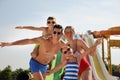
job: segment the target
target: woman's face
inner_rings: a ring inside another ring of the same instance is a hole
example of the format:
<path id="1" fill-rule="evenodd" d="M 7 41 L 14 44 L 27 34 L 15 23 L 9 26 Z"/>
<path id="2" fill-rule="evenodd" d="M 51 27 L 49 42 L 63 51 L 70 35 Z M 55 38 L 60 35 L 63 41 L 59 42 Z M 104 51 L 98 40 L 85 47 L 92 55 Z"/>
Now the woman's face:
<path id="1" fill-rule="evenodd" d="M 74 31 L 70 28 L 66 28 L 64 31 L 64 35 L 67 37 L 73 37 L 74 33 Z"/>

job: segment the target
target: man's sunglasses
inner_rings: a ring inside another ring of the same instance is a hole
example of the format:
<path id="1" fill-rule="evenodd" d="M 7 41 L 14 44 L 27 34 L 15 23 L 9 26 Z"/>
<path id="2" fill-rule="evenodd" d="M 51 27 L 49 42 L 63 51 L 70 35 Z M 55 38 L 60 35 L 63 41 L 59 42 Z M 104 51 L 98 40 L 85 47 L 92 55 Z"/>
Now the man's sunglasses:
<path id="1" fill-rule="evenodd" d="M 66 48 L 68 49 L 62 53 L 66 54 L 69 50 L 70 52 L 70 48 Z"/>
<path id="2" fill-rule="evenodd" d="M 57 22 L 53 21 L 47 21 L 47 24 L 55 24 Z"/>
<path id="3" fill-rule="evenodd" d="M 60 35 L 61 33 L 62 32 L 58 32 L 54 31 L 53 34 L 55 34 Z"/>

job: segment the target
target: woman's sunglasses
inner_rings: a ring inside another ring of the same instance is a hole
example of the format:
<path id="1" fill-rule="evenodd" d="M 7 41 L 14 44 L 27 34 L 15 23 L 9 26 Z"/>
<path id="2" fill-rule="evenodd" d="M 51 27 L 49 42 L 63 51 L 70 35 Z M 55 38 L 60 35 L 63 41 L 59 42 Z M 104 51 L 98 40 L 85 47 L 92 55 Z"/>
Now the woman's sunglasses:
<path id="1" fill-rule="evenodd" d="M 69 50 L 70 52 L 70 48 L 66 48 L 68 49 L 62 53 L 66 54 Z"/>

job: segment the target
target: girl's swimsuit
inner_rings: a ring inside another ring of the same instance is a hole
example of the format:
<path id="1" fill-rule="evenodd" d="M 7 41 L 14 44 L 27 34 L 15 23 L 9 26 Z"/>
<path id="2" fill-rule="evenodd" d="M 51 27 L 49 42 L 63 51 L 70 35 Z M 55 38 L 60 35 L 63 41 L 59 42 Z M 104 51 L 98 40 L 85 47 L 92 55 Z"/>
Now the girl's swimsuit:
<path id="1" fill-rule="evenodd" d="M 78 80 L 78 74 L 79 66 L 77 62 L 67 62 L 65 69 L 66 70 L 63 80 Z"/>

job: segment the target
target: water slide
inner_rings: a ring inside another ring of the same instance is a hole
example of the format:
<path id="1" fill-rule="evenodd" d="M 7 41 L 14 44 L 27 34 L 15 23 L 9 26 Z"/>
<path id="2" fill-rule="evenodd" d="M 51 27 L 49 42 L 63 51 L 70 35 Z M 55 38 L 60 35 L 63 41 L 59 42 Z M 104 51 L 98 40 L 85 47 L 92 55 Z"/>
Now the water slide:
<path id="1" fill-rule="evenodd" d="M 116 80 L 118 79 L 109 74 L 103 62 L 101 57 L 100 56 L 100 52 L 97 48 L 96 55 L 92 56 L 94 57 L 90 56 L 89 57 L 90 63 L 92 67 L 93 71 L 93 75 L 95 80 Z M 88 46 L 89 47 L 93 45 L 94 41 L 94 40 L 93 36 L 88 33 L 87 32 L 84 36 L 86 42 Z"/>

